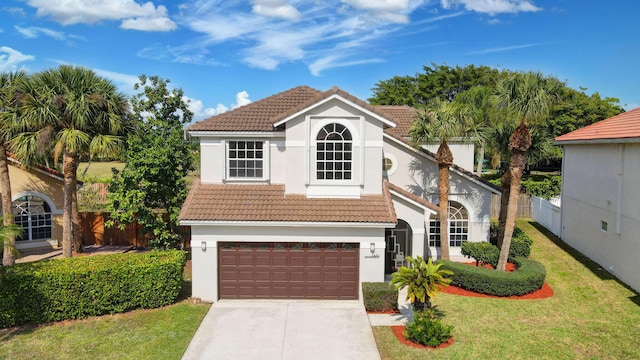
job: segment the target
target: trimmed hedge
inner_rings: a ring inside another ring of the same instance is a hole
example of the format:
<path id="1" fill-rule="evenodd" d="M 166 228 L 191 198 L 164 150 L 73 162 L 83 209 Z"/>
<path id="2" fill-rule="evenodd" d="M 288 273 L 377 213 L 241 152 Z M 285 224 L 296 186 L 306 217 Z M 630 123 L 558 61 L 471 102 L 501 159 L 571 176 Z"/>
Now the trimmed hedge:
<path id="1" fill-rule="evenodd" d="M 0 327 L 6 327 L 29 323 L 40 323 L 124 312 L 137 309 L 158 307 L 174 303 L 182 287 L 184 266 L 186 259 L 185 252 L 176 250 L 139 253 L 119 254 L 72 258 L 21 264 L 0 268 Z"/>
<path id="2" fill-rule="evenodd" d="M 506 272 L 447 261 L 443 261 L 444 265 L 443 268 L 453 271 L 455 273 L 450 277 L 452 280 L 452 284 L 461 288 L 480 293 L 498 296 L 502 296 L 523 295 L 534 291 L 540 289 L 543 285 L 546 275 L 546 269 L 542 264 L 536 261 L 519 257 L 512 260 L 518 269 L 512 272 Z"/>
<path id="3" fill-rule="evenodd" d="M 363 296 L 363 300 L 366 310 L 376 312 L 396 311 L 398 308 L 398 290 L 393 286 L 385 282 L 362 282 Z"/>

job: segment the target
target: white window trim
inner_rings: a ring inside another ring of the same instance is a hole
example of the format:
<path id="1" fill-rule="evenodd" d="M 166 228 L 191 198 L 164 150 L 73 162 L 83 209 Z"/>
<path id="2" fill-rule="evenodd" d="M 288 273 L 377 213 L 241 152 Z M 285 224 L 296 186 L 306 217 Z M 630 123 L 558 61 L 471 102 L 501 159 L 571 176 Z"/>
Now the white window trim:
<path id="1" fill-rule="evenodd" d="M 312 129 L 307 133 L 309 146 L 307 148 L 309 152 L 308 157 L 308 181 L 310 185 L 316 185 L 329 186 L 334 185 L 339 186 L 352 185 L 356 185 L 362 182 L 362 170 L 359 168 L 360 175 L 356 171 L 356 148 L 359 152 L 361 157 L 363 156 L 362 145 L 361 147 L 359 133 L 354 127 L 348 118 L 330 118 L 322 117 L 322 120 L 315 124 Z M 317 151 L 317 134 L 326 126 L 333 123 L 343 125 L 351 133 L 352 154 L 351 165 L 351 179 L 345 180 L 335 180 L 317 179 L 316 165 Z M 362 117 L 355 117 L 362 123 L 363 121 Z M 361 167 L 363 164 L 362 159 L 359 159 Z M 313 116 L 308 119 L 313 119 Z"/>
<path id="2" fill-rule="evenodd" d="M 257 139 L 244 139 L 222 140 L 223 150 L 222 154 L 223 160 L 224 182 L 261 182 L 268 181 L 270 177 L 270 141 L 266 139 Z M 230 169 L 229 162 L 229 141 L 242 142 L 262 142 L 262 150 L 263 154 L 262 163 L 262 177 L 231 177 L 229 173 Z"/>
<path id="3" fill-rule="evenodd" d="M 21 198 L 26 196 L 37 197 L 43 200 L 48 206 L 50 210 L 47 214 L 49 215 L 51 223 L 50 227 L 51 229 L 51 237 L 47 238 L 34 239 L 32 234 L 33 230 L 33 226 L 31 224 L 31 220 L 29 220 L 28 235 L 29 240 L 22 240 L 15 243 L 26 244 L 28 243 L 43 242 L 53 239 L 54 227 L 54 215 L 59 215 L 63 213 L 63 210 L 58 210 L 55 206 L 54 202 L 47 195 L 37 192 L 31 191 L 27 191 L 16 194 L 12 196 L 12 216 L 16 216 L 13 213 L 13 203 Z"/>
<path id="4" fill-rule="evenodd" d="M 383 171 L 383 172 L 387 174 L 388 176 L 393 174 L 397 171 L 398 167 L 398 161 L 396 157 L 392 154 L 384 151 L 383 156 L 383 164 L 384 166 L 384 159 L 388 159 L 392 162 L 392 166 L 389 170 L 385 171 L 383 166 Z"/>

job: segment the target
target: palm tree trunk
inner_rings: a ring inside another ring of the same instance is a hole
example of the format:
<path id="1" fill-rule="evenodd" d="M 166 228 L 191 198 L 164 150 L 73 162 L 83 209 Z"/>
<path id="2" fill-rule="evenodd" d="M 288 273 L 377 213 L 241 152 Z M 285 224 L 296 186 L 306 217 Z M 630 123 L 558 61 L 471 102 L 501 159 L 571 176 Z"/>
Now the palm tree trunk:
<path id="1" fill-rule="evenodd" d="M 450 190 L 449 177 L 449 168 L 453 163 L 453 156 L 446 142 L 447 141 L 442 141 L 436 153 L 436 160 L 438 163 L 439 172 L 438 177 L 439 216 L 440 226 L 441 259 L 446 260 L 450 260 L 449 238 L 448 210 L 449 194 Z"/>
<path id="2" fill-rule="evenodd" d="M 501 178 L 501 189 L 499 221 L 498 223 L 499 225 L 497 241 L 497 247 L 502 248 L 503 241 L 506 222 L 509 198 L 510 194 L 511 172 L 508 168 Z"/>
<path id="3" fill-rule="evenodd" d="M 74 187 L 74 191 L 72 193 L 72 199 L 73 203 L 72 208 L 73 235 L 73 250 L 75 254 L 83 253 L 82 231 L 78 207 L 77 194 L 77 187 Z"/>
<path id="4" fill-rule="evenodd" d="M 504 232 L 497 266 L 497 270 L 505 271 L 509 253 L 517 212 L 517 208 L 520 192 L 521 180 L 526 162 L 526 151 L 531 145 L 531 135 L 526 123 L 522 121 L 511 136 L 509 145 L 512 153 L 510 166 L 508 171 L 510 184 Z"/>
<path id="5" fill-rule="evenodd" d="M 64 189 L 63 236 L 62 242 L 63 252 L 63 257 L 69 258 L 72 257 L 72 252 L 74 233 L 73 209 L 74 207 L 74 196 L 77 186 L 77 181 L 76 176 L 78 164 L 78 155 L 74 153 L 66 151 L 63 164 Z"/>
<path id="6" fill-rule="evenodd" d="M 5 226 L 13 224 L 14 220 L 12 209 L 12 196 L 6 150 L 4 143 L 0 143 L 0 193 L 2 204 L 3 222 Z M 8 241 L 8 244 L 5 244 L 3 252 L 3 266 L 9 266 L 14 265 L 15 261 L 14 248 L 15 250 L 15 237 L 11 236 Z"/>
<path id="7" fill-rule="evenodd" d="M 483 142 L 481 145 L 480 153 L 478 154 L 478 158 L 476 172 L 478 176 L 481 176 L 482 175 L 482 171 L 484 160 L 485 146 Z"/>

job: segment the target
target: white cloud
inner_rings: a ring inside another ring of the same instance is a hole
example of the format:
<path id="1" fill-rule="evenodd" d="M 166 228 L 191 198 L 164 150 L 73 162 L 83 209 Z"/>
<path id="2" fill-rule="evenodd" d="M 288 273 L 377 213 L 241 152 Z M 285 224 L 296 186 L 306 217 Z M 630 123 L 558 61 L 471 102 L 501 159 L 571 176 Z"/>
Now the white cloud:
<path id="1" fill-rule="evenodd" d="M 243 91 L 237 93 L 235 97 L 236 101 L 236 103 L 231 107 L 234 108 L 234 109 L 248 104 L 251 103 L 248 92 L 243 90 Z"/>
<path id="2" fill-rule="evenodd" d="M 191 46 L 186 46 L 176 47 L 156 45 L 144 48 L 137 53 L 137 56 L 154 60 L 171 62 L 188 64 L 205 65 L 212 66 L 221 64 L 217 60 L 208 56 L 208 50 L 201 48 L 194 48 Z"/>
<path id="3" fill-rule="evenodd" d="M 542 10 L 542 9 L 534 5 L 532 1 L 526 0 L 441 0 L 441 4 L 443 8 L 448 9 L 462 5 L 467 10 L 482 13 L 486 13 L 490 15 L 495 15 L 501 13 L 533 12 Z"/>
<path id="4" fill-rule="evenodd" d="M 9 47 L 4 46 L 0 46 L 0 71 L 10 71 L 20 69 L 22 68 L 21 63 L 34 60 L 36 56 L 22 54 L 22 53 L 16 50 Z"/>
<path id="5" fill-rule="evenodd" d="M 218 103 L 215 108 L 205 108 L 203 103 L 200 99 L 195 99 L 184 96 L 183 99 L 189 103 L 189 110 L 194 113 L 194 121 L 199 121 L 209 117 L 213 116 L 229 111 L 229 108 L 234 109 L 238 107 L 246 105 L 250 103 L 249 94 L 244 90 L 239 92 L 235 95 L 235 99 L 236 103 L 229 106 L 222 104 Z"/>
<path id="6" fill-rule="evenodd" d="M 366 11 L 368 15 L 374 18 L 387 21 L 394 23 L 408 23 L 409 21 L 408 14 L 414 10 L 417 6 L 422 5 L 422 1 L 396 0 L 342 0 L 342 2 L 351 6 L 357 9 Z"/>
<path id="7" fill-rule="evenodd" d="M 129 94 L 133 94 L 134 90 L 133 89 L 135 84 L 139 81 L 139 77 L 135 75 L 126 74 L 99 69 L 94 69 L 93 70 L 97 75 L 113 81 L 116 86 L 122 91 Z"/>
<path id="8" fill-rule="evenodd" d="M 156 7 L 152 2 L 140 4 L 132 0 L 95 0 L 91 1 L 79 0 L 60 0 L 56 1 L 46 0 L 26 0 L 28 5 L 37 9 L 37 16 L 49 16 L 55 21 L 63 25 L 82 23 L 92 24 L 104 20 L 122 20 L 121 28 L 149 31 L 168 31 L 176 28 L 176 24 L 167 17 L 167 10 L 165 6 L 160 5 Z"/>
<path id="9" fill-rule="evenodd" d="M 73 44 L 73 40 L 85 40 L 85 38 L 80 36 L 74 35 L 69 35 L 63 32 L 40 27 L 25 27 L 15 26 L 16 31 L 26 38 L 31 39 L 37 38 L 41 35 L 43 35 L 59 41 L 66 41 Z"/>
<path id="10" fill-rule="evenodd" d="M 253 2 L 254 4 L 252 9 L 254 13 L 264 16 L 268 17 L 281 18 L 291 20 L 298 20 L 301 16 L 300 12 L 293 6 L 286 1 L 288 0 L 254 0 Z"/>
<path id="11" fill-rule="evenodd" d="M 500 47 L 490 48 L 472 52 L 467 53 L 471 55 L 484 54 L 509 51 L 539 46 L 543 45 L 545 44 L 539 43 L 529 43 L 531 44 L 513 45 L 515 46 Z"/>

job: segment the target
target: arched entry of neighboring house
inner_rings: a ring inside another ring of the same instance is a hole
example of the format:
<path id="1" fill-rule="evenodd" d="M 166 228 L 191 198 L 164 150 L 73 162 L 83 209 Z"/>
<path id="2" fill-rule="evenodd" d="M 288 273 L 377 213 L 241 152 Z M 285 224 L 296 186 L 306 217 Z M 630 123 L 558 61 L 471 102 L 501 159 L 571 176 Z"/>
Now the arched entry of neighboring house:
<path id="1" fill-rule="evenodd" d="M 398 219 L 398 223 L 394 229 L 386 229 L 385 234 L 386 249 L 385 254 L 385 274 L 390 274 L 396 271 L 397 268 L 404 265 L 406 256 L 411 256 L 412 242 L 412 231 L 410 226 L 405 220 Z"/>

